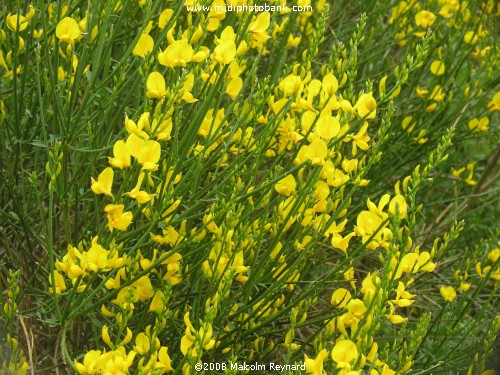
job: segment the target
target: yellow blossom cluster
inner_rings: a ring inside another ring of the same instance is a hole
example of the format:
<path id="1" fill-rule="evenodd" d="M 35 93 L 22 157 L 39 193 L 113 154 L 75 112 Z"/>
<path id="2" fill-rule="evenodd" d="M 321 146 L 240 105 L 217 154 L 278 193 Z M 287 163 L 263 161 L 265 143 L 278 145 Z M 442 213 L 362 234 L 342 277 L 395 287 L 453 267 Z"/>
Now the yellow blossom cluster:
<path id="1" fill-rule="evenodd" d="M 31 318 L 58 328 L 54 361 L 79 374 L 197 374 L 197 364 L 259 362 L 278 357 L 288 364 L 304 362 L 307 374 L 378 375 L 406 374 L 440 367 L 449 354 L 448 336 L 455 343 L 473 312 L 473 299 L 487 296 L 494 302 L 500 279 L 498 234 L 486 220 L 465 230 L 481 199 L 493 197 L 498 146 L 494 144 L 500 103 L 500 93 L 494 85 L 498 60 L 491 23 L 500 15 L 500 6 L 493 1 L 450 0 L 374 2 L 373 15 L 357 14 L 357 6 L 342 7 L 325 0 L 268 0 L 278 11 L 231 11 L 257 5 L 253 0 L 163 1 L 140 0 L 73 3 L 67 1 L 27 4 L 8 0 L 0 17 L 0 155 L 18 152 L 0 167 L 6 174 L 0 189 L 8 195 L 0 226 L 16 229 L 5 242 L 28 239 L 26 261 L 35 272 L 5 278 L 0 320 L 8 329 L 9 359 L 0 358 L 0 373 L 27 374 L 30 366 L 12 334 L 26 304 L 17 303 L 27 296 L 40 303 L 40 313 L 28 309 Z M 473 365 L 476 370 L 500 330 L 496 318 Z M 30 189 L 19 189 L 19 200 L 10 185 L 28 175 Z M 486 237 L 477 244 L 470 242 L 477 231 Z M 26 284 L 29 292 L 20 294 L 18 284 Z M 39 212 L 41 223 L 29 225 Z M 21 209 L 24 200 L 36 208 Z"/>

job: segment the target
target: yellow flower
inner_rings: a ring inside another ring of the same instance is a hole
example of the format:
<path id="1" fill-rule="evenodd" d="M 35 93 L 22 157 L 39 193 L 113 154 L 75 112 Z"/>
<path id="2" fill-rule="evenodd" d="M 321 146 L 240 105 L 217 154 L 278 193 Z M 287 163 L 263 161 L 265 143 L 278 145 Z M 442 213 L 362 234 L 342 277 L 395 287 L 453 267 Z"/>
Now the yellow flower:
<path id="1" fill-rule="evenodd" d="M 451 286 L 446 287 L 444 286 L 443 285 L 440 289 L 440 293 L 444 299 L 444 300 L 448 302 L 452 302 L 456 297 L 456 293 L 455 289 Z"/>
<path id="2" fill-rule="evenodd" d="M 322 87 L 322 83 L 318 79 L 314 79 L 308 83 L 305 92 L 307 95 L 307 101 L 311 103 L 313 102 L 314 98 L 318 96 L 318 94 L 320 94 Z"/>
<path id="3" fill-rule="evenodd" d="M 124 346 L 120 346 L 116 350 L 105 353 L 102 354 L 98 362 L 99 370 L 97 373 L 120 375 L 128 374 L 129 368 L 132 364 L 136 354 L 136 352 L 132 350 L 127 354 Z"/>
<path id="4" fill-rule="evenodd" d="M 193 344 L 194 344 L 195 338 L 191 332 L 190 328 L 186 328 L 185 334 L 181 339 L 180 349 L 184 356 L 185 355 L 186 355 Z"/>
<path id="5" fill-rule="evenodd" d="M 58 80 L 59 82 L 63 81 L 66 75 L 66 74 L 64 70 L 60 65 L 58 68 Z"/>
<path id="6" fill-rule="evenodd" d="M 137 293 L 135 288 L 130 286 L 129 287 L 123 288 L 120 291 L 117 296 L 115 300 L 112 300 L 113 303 L 123 309 L 134 309 L 134 303 L 137 302 Z"/>
<path id="7" fill-rule="evenodd" d="M 96 194 L 104 194 L 107 196 L 113 197 L 111 191 L 113 181 L 114 173 L 111 167 L 107 167 L 104 171 L 99 174 L 97 182 L 91 177 L 91 183 L 92 183 L 91 187 L 92 191 Z"/>
<path id="8" fill-rule="evenodd" d="M 239 93 L 241 89 L 243 84 L 243 80 L 239 77 L 235 77 L 230 80 L 228 84 L 225 92 L 234 100 L 237 96 Z"/>
<path id="9" fill-rule="evenodd" d="M 358 350 L 355 343 L 349 340 L 342 340 L 337 342 L 332 350 L 331 355 L 332 359 L 337 363 L 337 368 L 343 368 L 341 369 L 351 370 L 351 362 L 357 359 L 359 355 Z"/>
<path id="10" fill-rule="evenodd" d="M 376 273 L 371 275 L 370 271 L 363 280 L 362 285 L 361 291 L 364 295 L 364 301 L 368 304 L 377 296 L 381 294 L 380 288 L 376 286 L 380 284 L 380 277 Z"/>
<path id="11" fill-rule="evenodd" d="M 306 373 L 312 375 L 322 375 L 327 373 L 323 370 L 323 363 L 326 358 L 328 355 L 328 353 L 326 349 L 322 349 L 318 354 L 315 359 L 312 359 L 305 355 L 305 360 L 304 360 L 306 368 Z"/>
<path id="12" fill-rule="evenodd" d="M 160 244 L 167 244 L 172 245 L 176 244 L 178 240 L 183 237 L 171 226 L 167 226 L 169 227 L 162 229 L 163 235 L 157 235 L 152 232 L 150 232 L 151 239 L 156 242 Z M 166 217 L 165 222 L 168 222 L 170 219 L 169 214 L 177 208 L 177 204 L 174 209 L 170 208 L 161 216 Z M 180 203 L 180 200 L 176 201 Z M 147 209 L 149 215 L 149 209 Z"/>
<path id="13" fill-rule="evenodd" d="M 152 284 L 148 276 L 143 276 L 136 281 L 131 285 L 135 287 L 137 299 L 140 301 L 145 301 L 150 299 L 154 296 L 154 292 Z"/>
<path id="14" fill-rule="evenodd" d="M 325 163 L 322 170 L 323 176 L 322 178 L 325 178 L 328 185 L 331 186 L 338 187 L 344 184 L 349 180 L 349 176 L 343 173 L 341 169 L 335 167 L 332 161 L 328 159 Z"/>
<path id="15" fill-rule="evenodd" d="M 390 306 L 391 316 L 394 312 L 393 307 L 392 305 L 396 305 L 400 307 L 406 307 L 412 305 L 414 302 L 413 298 L 416 296 L 412 294 L 405 290 L 406 286 L 403 282 L 399 282 L 396 291 L 396 299 L 392 300 L 389 301 Z"/>
<path id="16" fill-rule="evenodd" d="M 340 124 L 338 119 L 332 116 L 328 115 L 324 115 L 319 118 L 316 124 L 316 133 L 323 139 L 328 140 L 338 135 L 340 131 Z"/>
<path id="17" fill-rule="evenodd" d="M 366 306 L 365 306 L 364 302 L 358 299 L 351 299 L 348 303 L 346 307 L 350 316 L 356 320 L 358 320 L 362 319 L 367 310 Z"/>
<path id="18" fill-rule="evenodd" d="M 329 73 L 323 77 L 322 83 L 322 87 L 323 91 L 326 95 L 331 96 L 337 92 L 339 84 L 337 79 L 333 74 Z"/>
<path id="19" fill-rule="evenodd" d="M 310 143 L 306 150 L 306 157 L 313 162 L 311 163 L 315 165 L 324 164 L 324 160 L 328 154 L 328 148 L 325 142 L 318 138 Z"/>
<path id="20" fill-rule="evenodd" d="M 401 124 L 401 127 L 409 133 L 411 133 L 413 130 L 416 124 L 416 123 L 415 119 L 411 116 L 408 116 L 404 118 Z"/>
<path id="21" fill-rule="evenodd" d="M 290 174 L 276 183 L 275 186 L 275 190 L 280 194 L 285 196 L 289 196 L 295 192 L 296 186 L 296 181 L 293 175 Z"/>
<path id="22" fill-rule="evenodd" d="M 474 172 L 475 163 L 468 163 L 466 167 L 467 171 L 469 172 L 467 177 L 466 177 L 464 181 L 471 186 L 476 185 L 476 181 L 473 180 L 473 176 Z"/>
<path id="23" fill-rule="evenodd" d="M 350 239 L 354 236 L 355 236 L 355 233 L 350 233 L 347 235 L 343 237 L 339 234 L 338 233 L 334 233 L 332 237 L 331 242 L 332 247 L 340 250 L 345 253 L 346 253 L 347 249 L 348 248 Z"/>
<path id="24" fill-rule="evenodd" d="M 442 87 L 440 85 L 436 85 L 432 91 L 430 95 L 429 99 L 436 101 L 434 102 L 439 102 L 444 100 L 444 95 L 442 91 Z"/>
<path id="25" fill-rule="evenodd" d="M 212 3 L 211 11 L 209 12 L 208 17 L 211 19 L 215 19 L 220 20 L 224 19 L 226 15 L 225 4 L 224 0 L 213 0 Z"/>
<path id="26" fill-rule="evenodd" d="M 424 251 L 419 254 L 418 262 L 417 263 L 417 267 L 419 271 L 432 272 L 433 272 L 437 265 L 433 262 L 431 261 L 431 257 L 429 252 Z"/>
<path id="27" fill-rule="evenodd" d="M 459 288 L 459 290 L 466 292 L 467 291 L 470 289 L 471 285 L 472 284 L 468 283 L 461 282 Z"/>
<path id="28" fill-rule="evenodd" d="M 175 41 L 167 47 L 165 51 L 159 53 L 158 58 L 159 63 L 165 66 L 170 67 L 180 66 L 185 67 L 192 59 L 194 55 L 193 49 L 189 43 L 184 39 L 180 39 L 182 40 Z"/>
<path id="29" fill-rule="evenodd" d="M 478 38 L 478 33 L 474 31 L 467 31 L 464 35 L 464 39 L 463 39 L 466 44 L 474 44 L 477 42 Z"/>
<path id="30" fill-rule="evenodd" d="M 152 131 L 151 130 L 150 119 L 150 114 L 149 112 L 146 112 L 142 113 L 137 123 L 137 128 L 139 132 L 140 133 L 135 133 L 145 139 L 148 139 L 149 137 L 146 132 L 142 132 L 142 129 L 144 129 L 148 132 Z"/>
<path id="31" fill-rule="evenodd" d="M 167 8 L 161 12 L 159 16 L 158 23 L 159 27 L 163 30 L 166 26 L 168 22 L 172 16 L 174 12 L 173 9 Z"/>
<path id="32" fill-rule="evenodd" d="M 149 342 L 149 338 L 142 332 L 136 336 L 134 350 L 135 350 L 137 354 L 142 355 L 146 354 L 151 346 Z"/>
<path id="33" fill-rule="evenodd" d="M 149 98 L 159 99 L 163 99 L 166 95 L 166 85 L 164 77 L 158 72 L 153 72 L 149 74 L 147 81 L 147 91 L 146 96 Z"/>
<path id="34" fill-rule="evenodd" d="M 489 130 L 489 118 L 487 117 L 482 117 L 481 119 L 475 118 L 471 119 L 468 123 L 468 127 L 470 131 L 476 131 L 478 132 L 483 131 L 485 132 Z"/>
<path id="35" fill-rule="evenodd" d="M 88 252 L 82 254 L 81 264 L 85 269 L 89 269 L 96 272 L 100 269 L 106 269 L 108 265 L 108 258 L 109 250 L 104 249 L 102 246 L 97 243 L 97 237 L 94 237 L 92 241 L 92 245 Z"/>
<path id="36" fill-rule="evenodd" d="M 185 356 L 192 349 L 192 356 L 196 357 L 199 350 L 203 349 L 208 350 L 212 349 L 215 345 L 215 341 L 212 337 L 213 330 L 211 324 L 205 323 L 197 332 L 194 328 L 189 319 L 189 311 L 184 316 L 184 322 L 186 326 L 186 330 L 184 335 L 181 340 L 181 351 Z"/>
<path id="37" fill-rule="evenodd" d="M 492 99 L 488 104 L 489 111 L 499 111 L 500 109 L 500 92 L 496 92 Z"/>
<path id="38" fill-rule="evenodd" d="M 444 74 L 445 72 L 445 67 L 444 62 L 443 62 L 439 60 L 436 60 L 431 63 L 430 68 L 431 73 L 438 76 Z"/>
<path id="39" fill-rule="evenodd" d="M 158 119 L 154 119 L 152 123 L 152 132 L 158 140 L 170 140 L 171 138 L 172 125 L 172 120 L 173 119 L 169 118 L 168 119 L 161 121 L 156 120 Z M 196 99 L 193 100 L 196 101 Z"/>
<path id="40" fill-rule="evenodd" d="M 214 110 L 212 109 L 208 110 L 198 130 L 197 134 L 198 134 L 204 137 L 211 136 L 218 133 L 220 127 L 225 116 L 224 107 L 223 109 L 218 110 L 215 116 L 215 120 L 213 114 Z"/>
<path id="41" fill-rule="evenodd" d="M 466 176 L 464 180 L 466 184 L 470 185 L 474 185 L 477 183 L 472 178 L 474 175 L 474 167 L 475 163 L 469 163 L 465 168 L 463 167 L 457 170 L 452 169 L 452 173 L 456 178 L 460 178 L 460 176 L 465 169 L 470 173 Z"/>
<path id="42" fill-rule="evenodd" d="M 219 232 L 219 230 L 220 230 L 215 221 L 211 212 L 203 217 L 203 223 L 210 232 L 215 233 Z"/>
<path id="43" fill-rule="evenodd" d="M 301 348 L 301 345 L 297 344 L 292 342 L 292 330 L 290 330 L 286 333 L 285 338 L 285 340 L 283 346 L 287 349 L 293 351 L 295 351 Z"/>
<path id="44" fill-rule="evenodd" d="M 399 195 L 397 195 L 391 199 L 391 201 L 389 205 L 389 212 L 395 215 L 397 214 L 397 216 L 401 219 L 402 219 L 406 218 L 407 210 L 407 204 L 405 198 L 401 195 L 397 194 Z"/>
<path id="45" fill-rule="evenodd" d="M 125 128 L 129 134 L 134 134 L 139 137 L 143 139 L 147 139 L 149 138 L 148 134 L 144 131 L 142 130 L 144 126 L 144 124 L 149 122 L 149 112 L 146 112 L 141 115 L 140 119 L 137 124 L 126 115 L 124 123 Z M 133 152 L 132 156 L 136 157 Z"/>
<path id="46" fill-rule="evenodd" d="M 285 96 L 289 96 L 293 94 L 298 93 L 302 86 L 302 82 L 299 76 L 291 74 L 290 74 L 281 81 L 279 85 L 279 89 L 282 91 Z"/>
<path id="47" fill-rule="evenodd" d="M 146 55 L 148 53 L 153 49 L 154 45 L 154 41 L 152 37 L 150 35 L 146 34 L 142 34 L 139 39 L 132 52 L 135 55 L 144 58 Z"/>
<path id="48" fill-rule="evenodd" d="M 315 188 L 316 188 L 314 192 L 313 197 L 315 200 L 321 200 L 325 199 L 329 196 L 330 192 L 330 190 L 328 184 L 321 180 L 320 180 L 316 183 Z"/>
<path id="49" fill-rule="evenodd" d="M 150 140 L 146 140 L 142 145 L 139 150 L 137 158 L 138 162 L 143 165 L 142 170 L 156 171 L 158 169 L 158 165 L 156 164 L 159 160 L 161 155 L 161 147 L 158 141 Z"/>
<path id="50" fill-rule="evenodd" d="M 125 231 L 132 221 L 133 215 L 131 211 L 123 213 L 124 205 L 116 205 L 110 204 L 105 207 L 105 211 L 109 215 L 107 215 L 109 226 L 111 233 L 115 229 L 122 231 Z"/>
<path id="51" fill-rule="evenodd" d="M 487 257 L 492 263 L 496 263 L 498 259 L 499 257 L 500 259 L 500 248 L 496 248 L 489 252 Z"/>
<path id="52" fill-rule="evenodd" d="M 355 231 L 358 235 L 367 236 L 371 235 L 381 227 L 384 220 L 382 217 L 371 211 L 361 211 L 357 218 L 357 224 L 355 227 Z"/>
<path id="53" fill-rule="evenodd" d="M 114 346 L 113 345 L 109 333 L 109 327 L 106 325 L 105 324 L 102 328 L 101 336 L 103 341 L 110 347 Z"/>
<path id="54" fill-rule="evenodd" d="M 237 275 L 236 280 L 240 282 L 244 282 L 248 280 L 248 276 L 242 275 L 247 272 L 250 268 L 250 267 L 244 265 L 244 256 L 243 251 L 238 251 L 240 252 L 236 253 L 234 259 L 232 263 L 231 268 L 234 269 Z"/>
<path id="55" fill-rule="evenodd" d="M 353 155 L 357 155 L 357 150 L 358 146 L 361 150 L 367 150 L 369 147 L 368 142 L 370 141 L 370 137 L 367 134 L 368 122 L 365 121 L 363 125 L 360 129 L 357 134 L 351 136 L 352 142 L 353 142 L 352 147 L 352 151 Z"/>
<path id="56" fill-rule="evenodd" d="M 376 116 L 376 111 L 377 105 L 375 100 L 373 97 L 372 93 L 370 93 L 361 95 L 356 104 L 355 107 L 359 116 L 366 119 L 374 119 Z"/>
<path id="57" fill-rule="evenodd" d="M 334 307 L 338 308 L 342 308 L 346 306 L 351 299 L 351 294 L 347 289 L 343 288 L 338 288 L 332 295 L 331 299 L 331 303 Z"/>
<path id="58" fill-rule="evenodd" d="M 165 297 L 163 292 L 159 290 L 157 290 L 152 298 L 149 310 L 151 312 L 161 313 L 164 309 L 164 302 L 163 302 Z"/>
<path id="59" fill-rule="evenodd" d="M 433 25 L 434 22 L 436 18 L 436 16 L 432 13 L 428 11 L 424 10 L 422 10 L 415 15 L 415 21 L 417 25 L 422 27 L 423 28 L 427 28 Z"/>
<path id="60" fill-rule="evenodd" d="M 169 372 L 174 370 L 173 369 L 171 365 L 171 360 L 168 354 L 168 348 L 164 346 L 163 346 L 159 349 L 158 354 L 158 361 L 155 365 L 155 369 L 162 369 L 164 373 L 165 372 Z"/>
<path id="61" fill-rule="evenodd" d="M 55 291 L 56 294 L 60 294 L 63 291 L 67 289 L 64 279 L 64 278 L 59 272 L 55 271 L 54 271 Z M 52 287 L 53 286 L 52 281 L 52 277 L 49 277 L 49 279 L 51 286 L 51 291 L 53 290 Z"/>
<path id="62" fill-rule="evenodd" d="M 403 257 L 401 261 L 400 268 L 401 272 L 407 273 L 408 274 L 416 271 L 415 263 L 419 262 L 418 261 L 419 257 L 416 253 L 411 252 L 403 256 Z"/>
<path id="63" fill-rule="evenodd" d="M 167 273 L 163 276 L 163 280 L 168 282 L 172 285 L 177 285 L 182 281 L 180 265 L 180 261 L 183 257 L 178 253 L 174 253 L 161 264 L 168 266 L 167 267 Z"/>
<path id="64" fill-rule="evenodd" d="M 138 158 L 139 153 L 143 146 L 146 141 L 135 134 L 130 134 L 126 141 L 126 146 L 130 153 L 134 158 Z"/>
<path id="65" fill-rule="evenodd" d="M 480 60 L 485 59 L 487 54 L 491 49 L 492 48 L 488 46 L 483 49 L 476 47 L 474 52 L 472 54 L 475 59 Z M 485 62 L 484 61 L 480 61 L 480 65 L 484 65 Z"/>
<path id="66" fill-rule="evenodd" d="M 460 179 L 462 174 L 464 170 L 465 172 L 465 167 L 460 167 L 462 168 L 456 169 L 452 168 L 451 171 L 452 174 L 455 178 Z"/>
<path id="67" fill-rule="evenodd" d="M 385 316 L 390 320 L 392 324 L 400 324 L 408 320 L 405 318 L 399 315 L 389 314 Z"/>
<path id="68" fill-rule="evenodd" d="M 61 41 L 69 44 L 73 44 L 75 40 L 79 38 L 81 34 L 81 32 L 77 22 L 73 18 L 69 17 L 64 17 L 58 24 L 56 28 L 56 35 Z"/>
<path id="69" fill-rule="evenodd" d="M 232 41 L 224 41 L 217 46 L 214 50 L 213 54 L 211 56 L 214 61 L 223 65 L 229 64 L 233 60 L 236 55 L 236 44 Z"/>
<path id="70" fill-rule="evenodd" d="M 194 74 L 190 73 L 186 78 L 185 83 L 184 81 L 183 87 L 179 92 L 179 94 L 182 94 L 182 99 L 188 103 L 193 103 L 197 101 L 199 101 L 192 95 L 191 91 L 194 85 Z"/>
<path id="71" fill-rule="evenodd" d="M 267 34 L 267 29 L 269 28 L 270 22 L 270 12 L 262 12 L 255 20 L 255 21 L 250 24 L 248 30 L 251 32 L 254 39 L 254 47 L 259 48 L 266 40 L 271 37 Z"/>
<path id="72" fill-rule="evenodd" d="M 24 16 L 18 15 L 13 15 L 9 13 L 6 18 L 6 24 L 9 29 L 13 31 L 17 31 L 15 30 L 21 31 L 25 30 L 28 25 L 28 21 Z"/>
<path id="73" fill-rule="evenodd" d="M 6 24 L 9 29 L 13 31 L 21 31 L 25 30 L 28 24 L 28 21 L 32 19 L 35 14 L 35 9 L 30 3 L 28 12 L 26 16 L 16 15 L 12 15 L 9 13 L 6 18 Z M 2 29 L 0 32 L 0 42 L 5 38 L 5 34 Z M 1 37 L 3 33 L 3 38 Z"/>
<path id="74" fill-rule="evenodd" d="M 417 86 L 416 89 L 417 95 L 422 98 L 423 98 L 428 94 L 428 90 L 424 89 L 421 89 L 420 86 Z"/>
<path id="75" fill-rule="evenodd" d="M 114 145 L 113 149 L 113 153 L 114 157 L 113 158 L 109 157 L 108 159 L 110 164 L 114 167 L 122 169 L 130 166 L 131 162 L 131 156 L 125 143 L 123 140 L 118 140 Z"/>
<path id="76" fill-rule="evenodd" d="M 97 367 L 97 363 L 100 358 L 102 352 L 99 350 L 91 350 L 86 353 L 84 357 L 83 364 L 78 362 L 75 359 L 74 364 L 78 373 L 83 374 L 97 374 L 99 370 Z"/>
<path id="77" fill-rule="evenodd" d="M 138 200 L 136 201 L 141 204 L 149 201 L 156 195 L 154 194 L 150 194 L 145 191 L 140 190 L 142 182 L 144 178 L 144 172 L 139 175 L 138 181 L 136 185 L 131 191 L 125 194 L 131 198 Z"/>

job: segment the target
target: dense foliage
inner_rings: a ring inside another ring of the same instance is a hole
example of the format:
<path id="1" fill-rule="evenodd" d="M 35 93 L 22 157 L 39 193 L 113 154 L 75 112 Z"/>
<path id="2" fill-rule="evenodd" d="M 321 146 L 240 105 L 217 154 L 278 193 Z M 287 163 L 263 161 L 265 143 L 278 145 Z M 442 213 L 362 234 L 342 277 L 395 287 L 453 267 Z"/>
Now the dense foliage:
<path id="1" fill-rule="evenodd" d="M 498 295 L 500 258 L 498 216 L 498 114 L 500 109 L 498 31 L 500 4 L 492 0 L 290 1 L 269 0 L 261 10 L 252 8 L 265 3 L 249 0 L 110 0 L 4 1 L 0 5 L 0 285 L 0 374 L 131 374 L 260 373 L 355 374 L 493 373 L 491 356 L 500 326 Z"/>

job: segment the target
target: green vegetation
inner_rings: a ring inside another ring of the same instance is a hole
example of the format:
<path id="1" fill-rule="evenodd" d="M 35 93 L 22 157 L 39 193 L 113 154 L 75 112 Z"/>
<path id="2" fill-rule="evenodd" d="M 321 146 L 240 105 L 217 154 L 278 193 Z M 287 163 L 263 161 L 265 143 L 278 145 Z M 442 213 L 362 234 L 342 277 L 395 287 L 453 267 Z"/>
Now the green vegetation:
<path id="1" fill-rule="evenodd" d="M 277 373 L 269 364 L 284 366 L 287 374 L 493 374 L 492 352 L 500 326 L 498 287 L 500 282 L 498 131 L 500 105 L 498 31 L 500 4 L 491 0 L 374 1 L 293 1 L 287 10 L 225 12 L 225 5 L 258 5 L 262 2 L 235 0 L 194 1 L 108 0 L 19 1 L 4 0 L 0 8 L 0 374 L 196 374 L 212 374 Z M 243 363 L 267 366 L 265 370 L 245 368 Z M 312 6 L 310 11 L 293 11 L 292 6 Z M 270 6 L 283 6 L 284 2 L 268 0 Z"/>

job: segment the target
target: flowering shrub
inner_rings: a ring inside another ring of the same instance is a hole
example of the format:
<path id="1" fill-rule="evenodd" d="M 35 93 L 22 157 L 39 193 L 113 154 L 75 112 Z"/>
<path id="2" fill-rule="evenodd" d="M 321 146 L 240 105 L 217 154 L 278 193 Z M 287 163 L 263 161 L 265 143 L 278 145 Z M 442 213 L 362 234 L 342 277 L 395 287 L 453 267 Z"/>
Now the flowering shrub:
<path id="1" fill-rule="evenodd" d="M 498 54 L 495 37 L 500 5 L 492 1 L 409 1 L 337 2 L 298 0 L 293 7 L 271 0 L 278 11 L 233 11 L 226 7 L 255 3 L 241 0 L 185 1 L 118 0 L 83 2 L 8 1 L 0 4 L 0 119 L 2 172 L 0 229 L 2 245 L 0 252 L 2 294 L 0 374 L 61 373 L 87 374 L 252 373 L 243 363 L 263 364 L 256 373 L 271 373 L 277 363 L 290 373 L 333 374 L 480 373 L 490 367 L 489 359 L 500 327 L 498 312 L 499 258 L 496 183 L 498 176 Z"/>

